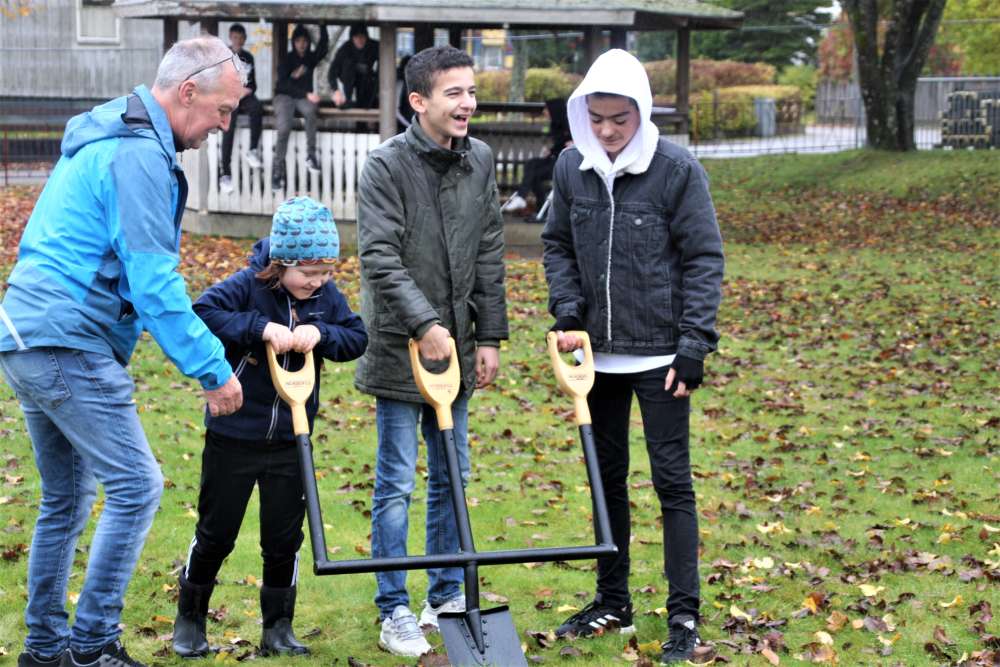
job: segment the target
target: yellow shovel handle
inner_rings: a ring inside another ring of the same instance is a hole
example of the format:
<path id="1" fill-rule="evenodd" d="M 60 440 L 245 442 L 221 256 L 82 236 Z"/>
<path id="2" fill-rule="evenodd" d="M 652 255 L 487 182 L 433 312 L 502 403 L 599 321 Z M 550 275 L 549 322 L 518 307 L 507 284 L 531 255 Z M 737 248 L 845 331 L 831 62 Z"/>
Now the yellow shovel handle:
<path id="1" fill-rule="evenodd" d="M 435 409 L 439 430 L 452 429 L 453 425 L 451 406 L 460 391 L 461 377 L 455 340 L 449 336 L 450 356 L 449 366 L 444 372 L 437 374 L 426 370 L 421 363 L 418 344 L 414 339 L 409 339 L 409 352 L 414 378 L 418 388 L 425 401 Z"/>
<path id="2" fill-rule="evenodd" d="M 546 337 L 548 351 L 553 367 L 557 382 L 563 391 L 573 397 L 577 425 L 591 424 L 591 417 L 586 398 L 594 383 L 594 365 L 593 354 L 589 337 L 585 331 L 567 331 L 562 333 L 582 338 L 583 344 L 584 360 L 580 365 L 571 366 L 563 361 L 558 350 L 558 338 L 556 332 L 550 331 Z"/>
<path id="3" fill-rule="evenodd" d="M 308 421 L 305 404 L 312 394 L 315 383 L 315 368 L 312 351 L 305 353 L 305 360 L 302 368 L 294 372 L 284 369 L 279 365 L 275 351 L 269 342 L 266 345 L 269 368 L 272 382 L 277 392 L 290 407 L 293 421 L 293 430 L 295 435 L 309 435 Z"/>

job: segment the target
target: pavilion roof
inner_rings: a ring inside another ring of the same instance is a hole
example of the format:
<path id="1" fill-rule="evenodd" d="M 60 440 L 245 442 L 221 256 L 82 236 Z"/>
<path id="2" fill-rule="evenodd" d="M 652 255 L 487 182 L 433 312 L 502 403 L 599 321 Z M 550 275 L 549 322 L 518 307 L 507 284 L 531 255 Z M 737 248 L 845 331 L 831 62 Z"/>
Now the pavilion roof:
<path id="1" fill-rule="evenodd" d="M 653 30 L 682 28 L 701 29 L 736 29 L 743 23 L 743 13 L 696 0 L 550 0 L 543 2 L 524 0 L 394 0 L 390 2 L 367 2 L 356 0 L 299 0 L 295 2 L 284 0 L 116 0 L 113 6 L 120 16 L 139 18 L 173 18 L 195 20 L 202 18 L 253 20 L 274 20 L 341 23 L 364 21 L 372 24 L 391 23 L 406 25 L 429 23 L 444 27 L 481 28 L 500 27 L 564 29 L 575 26 L 598 26 L 636 30 Z"/>

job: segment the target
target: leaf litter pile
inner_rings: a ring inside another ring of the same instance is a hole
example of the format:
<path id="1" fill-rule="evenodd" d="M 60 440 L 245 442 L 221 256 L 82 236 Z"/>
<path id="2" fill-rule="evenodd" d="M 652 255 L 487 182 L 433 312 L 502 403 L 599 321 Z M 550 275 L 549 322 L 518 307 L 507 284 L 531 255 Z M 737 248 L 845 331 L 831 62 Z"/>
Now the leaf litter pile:
<path id="1" fill-rule="evenodd" d="M 978 179 L 956 192 L 913 190 L 902 196 L 861 189 L 844 194 L 824 188 L 748 187 L 722 163 L 709 165 L 728 255 L 719 351 L 706 362 L 706 384 L 693 401 L 691 454 L 700 510 L 703 640 L 694 662 L 748 664 L 992 665 L 1000 661 L 1000 628 L 993 611 L 1000 603 L 1000 475 L 997 456 L 1000 430 L 1000 271 L 1000 177 Z M 474 469 L 468 492 L 478 549 L 586 544 L 592 539 L 588 490 L 569 402 L 556 389 L 543 350 L 548 325 L 544 279 L 538 260 L 508 260 L 508 294 L 512 333 L 495 387 L 474 398 L 469 419 Z M 591 640 L 556 640 L 553 629 L 592 598 L 594 571 L 591 561 L 481 568 L 482 606 L 509 604 L 531 664 L 656 664 L 666 625 L 663 535 L 635 409 L 632 436 L 632 590 L 638 633 L 630 638 L 611 632 Z M 198 389 L 169 368 L 155 344 L 142 343 L 133 366 L 141 414 L 167 479 L 162 507 L 126 605 L 126 637 L 131 651 L 168 661 L 176 577 L 194 523 L 201 431 Z M 322 411 L 313 437 L 331 559 L 369 555 L 370 496 L 374 478 L 374 418 L 371 400 L 350 387 L 351 366 L 326 365 Z M 371 576 L 315 579 L 303 572 L 295 626 L 313 649 L 317 664 L 394 665 L 406 662 L 378 651 Z M 0 388 L 0 437 L 12 443 L 3 454 L 0 591 L 23 588 L 38 482 L 16 403 L 5 385 Z M 208 631 L 224 662 L 254 658 L 259 625 L 256 537 L 240 537 L 244 556 L 233 555 L 221 574 Z M 185 237 L 182 267 L 193 293 L 244 264 L 252 241 Z M 37 188 L 0 189 L 0 262 L 6 276 Z M 358 261 L 350 256 L 339 263 L 337 282 L 357 309 Z M 422 514 L 414 515 L 410 550 L 422 552 Z M 439 639 L 422 664 L 447 664 Z M 20 650 L 14 636 L 0 639 L 0 652 Z M 420 605 L 420 575 L 413 573 L 410 591 Z M 421 513 L 424 496 L 419 482 L 413 508 Z"/>

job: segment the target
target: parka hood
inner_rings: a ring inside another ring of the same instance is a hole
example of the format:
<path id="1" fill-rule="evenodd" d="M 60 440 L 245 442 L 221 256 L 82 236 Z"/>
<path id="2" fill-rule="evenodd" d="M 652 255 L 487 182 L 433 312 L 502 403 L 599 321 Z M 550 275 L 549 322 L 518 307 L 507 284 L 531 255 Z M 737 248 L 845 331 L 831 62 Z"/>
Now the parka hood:
<path id="1" fill-rule="evenodd" d="M 646 71 L 638 59 L 622 49 L 612 49 L 601 55 L 591 66 L 584 79 L 570 97 L 567 106 L 570 127 L 574 144 L 584 158 L 580 170 L 595 168 L 604 176 L 623 171 L 630 173 L 642 173 L 647 169 L 655 153 L 660 133 L 651 119 L 652 95 Z M 607 153 L 591 129 L 587 105 L 587 96 L 593 93 L 604 93 L 620 95 L 631 98 L 637 103 L 641 122 L 636 134 L 612 164 Z"/>
<path id="2" fill-rule="evenodd" d="M 173 135 L 165 113 L 146 86 L 138 86 L 131 95 L 114 99 L 70 119 L 67 124 L 61 144 L 61 153 L 67 157 L 71 157 L 88 144 L 110 138 L 142 136 L 158 141 L 172 168 L 177 167 Z"/>

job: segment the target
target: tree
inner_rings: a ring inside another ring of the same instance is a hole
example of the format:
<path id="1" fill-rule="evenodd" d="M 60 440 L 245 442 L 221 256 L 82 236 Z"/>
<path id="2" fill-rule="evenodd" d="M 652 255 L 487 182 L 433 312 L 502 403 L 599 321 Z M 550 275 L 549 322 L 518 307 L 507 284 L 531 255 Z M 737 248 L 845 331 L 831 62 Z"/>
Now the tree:
<path id="1" fill-rule="evenodd" d="M 940 34 L 958 47 L 963 57 L 963 71 L 973 74 L 994 75 L 1000 74 L 1000 4 L 993 0 L 950 0 L 946 9 Z"/>
<path id="2" fill-rule="evenodd" d="M 842 7 L 847 14 L 853 31 L 857 56 L 859 82 L 866 115 L 867 140 L 870 147 L 891 150 L 915 150 L 914 129 L 914 102 L 917 79 L 923 69 L 940 24 L 947 0 L 876 0 L 842 0 Z M 880 14 L 880 3 L 886 14 Z M 880 29 L 880 23 L 884 25 L 884 33 Z"/>
<path id="3" fill-rule="evenodd" d="M 795 63 L 816 64 L 816 51 L 822 31 L 830 23 L 830 14 L 818 10 L 831 6 L 831 0 L 714 0 L 713 4 L 744 12 L 745 18 L 743 28 L 736 31 L 699 31 L 694 33 L 692 51 L 695 57 L 748 62 L 765 62 L 780 68 Z"/>

